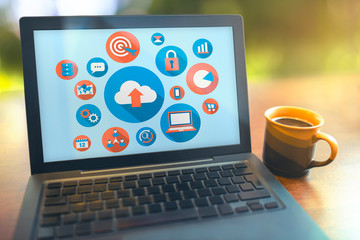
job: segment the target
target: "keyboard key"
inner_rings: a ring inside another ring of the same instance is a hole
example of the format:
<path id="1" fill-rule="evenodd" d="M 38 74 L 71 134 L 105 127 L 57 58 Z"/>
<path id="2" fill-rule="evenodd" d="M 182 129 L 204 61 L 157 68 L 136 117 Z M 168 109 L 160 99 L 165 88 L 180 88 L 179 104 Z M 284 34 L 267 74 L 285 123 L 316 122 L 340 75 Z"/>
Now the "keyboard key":
<path id="1" fill-rule="evenodd" d="M 218 178 L 218 182 L 220 186 L 231 185 L 232 184 L 229 178 L 220 178 L 219 180 Z"/>
<path id="2" fill-rule="evenodd" d="M 75 203 L 77 204 L 73 204 L 72 207 L 72 211 L 75 212 L 83 212 L 87 210 L 87 204 L 85 203 Z"/>
<path id="3" fill-rule="evenodd" d="M 46 226 L 57 225 L 60 223 L 60 219 L 59 216 L 51 216 L 45 217 L 45 215 L 42 219 L 41 224 L 41 226 Z"/>
<path id="4" fill-rule="evenodd" d="M 92 185 L 93 181 L 92 179 L 83 179 L 85 180 L 80 180 L 79 183 L 79 185 Z"/>
<path id="5" fill-rule="evenodd" d="M 123 180 L 124 179 L 120 176 L 116 177 L 114 177 L 110 178 L 110 182 L 122 182 Z"/>
<path id="6" fill-rule="evenodd" d="M 168 171 L 168 176 L 175 176 L 180 175 L 180 170 L 170 170 L 172 171 Z"/>
<path id="7" fill-rule="evenodd" d="M 43 208 L 43 210 L 42 214 L 45 215 L 57 215 L 66 213 L 70 212 L 70 205 L 68 204 L 64 205 L 50 206 L 48 206 Z"/>
<path id="8" fill-rule="evenodd" d="M 204 183 L 205 186 L 209 188 L 210 187 L 217 187 L 218 185 L 216 181 L 217 180 L 205 180 Z"/>
<path id="9" fill-rule="evenodd" d="M 253 191 L 241 192 L 238 194 L 241 200 L 244 201 L 256 199 L 265 198 L 270 197 L 270 194 L 265 190 L 260 190 L 258 191 Z"/>
<path id="10" fill-rule="evenodd" d="M 117 199 L 108 199 L 110 200 L 106 200 L 105 203 L 107 209 L 114 208 L 118 208 L 119 206 L 119 200 Z"/>
<path id="11" fill-rule="evenodd" d="M 249 205 L 249 208 L 254 211 L 261 210 L 262 210 L 265 208 L 261 205 L 263 204 L 257 203 L 255 204 L 253 204 Z"/>
<path id="12" fill-rule="evenodd" d="M 155 194 L 154 196 L 153 194 L 153 199 L 155 203 L 164 202 L 166 201 L 166 195 L 164 194 Z"/>
<path id="13" fill-rule="evenodd" d="M 166 176 L 166 172 L 155 172 L 157 173 L 153 173 L 153 177 L 156 178 L 161 177 L 165 177 Z"/>
<path id="14" fill-rule="evenodd" d="M 234 165 L 232 164 L 225 164 L 227 165 L 223 165 L 222 168 L 224 170 L 230 170 L 234 169 Z"/>
<path id="15" fill-rule="evenodd" d="M 225 187 L 228 193 L 236 193 L 240 192 L 240 190 L 238 186 L 236 185 L 229 185 L 231 186 L 227 186 Z"/>
<path id="16" fill-rule="evenodd" d="M 178 182 L 180 182 L 177 176 L 168 176 L 170 177 L 166 177 L 165 179 L 168 184 L 180 183 Z"/>
<path id="17" fill-rule="evenodd" d="M 178 208 L 177 204 L 175 203 L 177 202 L 166 202 L 165 201 L 164 206 L 165 211 L 170 211 L 177 210 Z"/>
<path id="18" fill-rule="evenodd" d="M 75 213 L 71 213 L 73 214 L 67 214 L 62 216 L 63 222 L 63 224 L 72 224 L 77 222 L 77 214 Z"/>
<path id="19" fill-rule="evenodd" d="M 252 174 L 252 171 L 248 168 L 239 168 L 232 170 L 235 176 L 239 176 L 248 174 Z"/>
<path id="20" fill-rule="evenodd" d="M 223 204 L 223 205 L 218 206 L 218 209 L 221 215 L 229 215 L 234 213 L 231 207 L 227 204 Z"/>
<path id="21" fill-rule="evenodd" d="M 183 171 L 182 169 L 182 174 L 193 174 L 194 172 L 194 170 L 192 169 L 184 169 Z"/>
<path id="22" fill-rule="evenodd" d="M 131 196 L 130 195 L 130 190 L 126 189 L 124 190 L 120 190 L 117 192 L 118 196 L 118 198 L 123 198 Z"/>
<path id="23" fill-rule="evenodd" d="M 45 201 L 45 206 L 59 205 L 63 205 L 67 203 L 67 198 L 65 197 L 49 197 L 51 198 L 46 198 Z"/>
<path id="24" fill-rule="evenodd" d="M 238 163 L 234 165 L 236 169 L 237 168 L 247 168 L 247 164 L 245 163 Z"/>
<path id="25" fill-rule="evenodd" d="M 247 206 L 243 206 L 235 208 L 235 211 L 238 213 L 244 213 L 249 211 L 249 210 Z"/>
<path id="26" fill-rule="evenodd" d="M 186 199 L 188 200 L 183 200 L 179 201 L 179 206 L 183 209 L 189 208 L 193 208 L 194 206 L 194 205 L 190 199 Z"/>
<path id="27" fill-rule="evenodd" d="M 183 191 L 191 189 L 190 188 L 188 184 L 189 183 L 178 183 L 177 185 L 176 183 L 176 189 L 179 191 Z"/>
<path id="28" fill-rule="evenodd" d="M 115 192 L 113 191 L 108 191 L 104 192 L 101 192 L 101 199 L 103 200 L 114 199 L 115 197 Z"/>
<path id="29" fill-rule="evenodd" d="M 134 216 L 137 215 L 143 215 L 147 212 L 146 211 L 144 206 L 135 206 L 133 207 L 132 208 L 132 213 Z"/>
<path id="30" fill-rule="evenodd" d="M 91 234 L 91 224 L 88 222 L 84 223 L 82 223 L 76 224 L 75 229 L 76 235 L 86 235 Z"/>
<path id="31" fill-rule="evenodd" d="M 67 181 L 63 183 L 63 186 L 66 187 L 73 186 L 77 186 L 77 181 Z"/>
<path id="32" fill-rule="evenodd" d="M 195 182 L 190 182 L 190 187 L 193 189 L 200 189 L 204 188 L 204 186 L 202 182 L 200 181 L 193 181 Z"/>
<path id="33" fill-rule="evenodd" d="M 175 190 L 175 189 L 174 185 L 170 184 L 172 185 L 163 185 L 162 188 L 162 192 L 165 193 L 174 192 Z"/>
<path id="34" fill-rule="evenodd" d="M 129 176 L 125 176 L 125 181 L 130 181 L 137 180 L 138 179 L 137 175 L 127 175 Z M 151 178 L 151 175 L 150 176 Z"/>
<path id="35" fill-rule="evenodd" d="M 220 172 L 219 172 L 222 178 L 223 177 L 233 177 L 233 173 L 229 170 L 225 170 Z"/>
<path id="36" fill-rule="evenodd" d="M 127 189 L 132 188 L 136 188 L 136 182 L 134 181 L 127 181 L 123 183 L 124 188 Z"/>
<path id="37" fill-rule="evenodd" d="M 86 194 L 85 197 L 85 201 L 94 201 L 99 200 L 99 194 L 97 193 L 88 193 L 90 194 Z"/>
<path id="38" fill-rule="evenodd" d="M 184 182 L 182 183 L 193 181 L 193 179 L 191 175 L 189 174 L 185 175 L 181 175 L 180 178 L 181 182 Z"/>
<path id="39" fill-rule="evenodd" d="M 145 195 L 147 196 L 142 196 L 138 197 L 138 203 L 139 205 L 143 205 L 152 203 L 152 199 L 151 196 Z"/>
<path id="40" fill-rule="evenodd" d="M 218 172 L 209 172 L 205 174 L 207 175 L 209 179 L 215 179 L 220 178 L 220 176 Z"/>
<path id="41" fill-rule="evenodd" d="M 83 201 L 83 195 L 81 194 L 77 194 L 75 195 L 71 195 L 70 198 L 70 203 L 78 203 Z"/>
<path id="42" fill-rule="evenodd" d="M 182 200 L 183 200 L 182 196 L 180 192 L 170 192 L 172 193 L 168 193 L 168 196 L 171 201 Z"/>
<path id="43" fill-rule="evenodd" d="M 194 199 L 195 204 L 198 208 L 199 207 L 209 206 L 209 204 L 208 200 L 204 197 L 205 198 L 200 198 Z"/>
<path id="44" fill-rule="evenodd" d="M 195 190 L 187 190 L 183 192 L 184 198 L 186 199 L 197 198 L 197 195 Z"/>
<path id="45" fill-rule="evenodd" d="M 93 229 L 94 233 L 99 234 L 97 233 L 102 233 L 109 232 L 113 231 L 113 221 L 109 220 L 105 221 L 97 221 L 93 222 Z"/>
<path id="46" fill-rule="evenodd" d="M 250 191 L 254 190 L 254 188 L 252 184 L 247 182 L 245 183 L 243 183 L 239 185 L 242 191 Z"/>
<path id="47" fill-rule="evenodd" d="M 165 182 L 164 178 L 160 177 L 162 178 L 158 177 L 160 178 L 153 178 L 152 180 L 152 184 L 155 186 L 160 185 L 164 185 L 165 183 Z"/>
<path id="48" fill-rule="evenodd" d="M 232 202 L 236 202 L 240 200 L 239 199 L 237 195 L 235 194 L 228 194 L 224 196 L 225 201 L 228 203 Z"/>
<path id="49" fill-rule="evenodd" d="M 41 227 L 38 232 L 38 239 L 42 240 L 43 239 L 53 239 L 55 235 L 54 228 L 52 227 Z"/>
<path id="50" fill-rule="evenodd" d="M 57 230 L 57 237 L 60 238 L 66 238 L 73 237 L 74 233 L 74 229 L 73 225 L 68 225 L 66 226 L 62 225 L 64 226 L 59 226 L 59 228 Z"/>
<path id="51" fill-rule="evenodd" d="M 134 198 L 136 196 L 141 196 L 145 195 L 145 189 L 143 188 L 137 188 L 132 190 Z"/>
<path id="52" fill-rule="evenodd" d="M 258 200 L 252 200 L 245 203 L 249 206 L 253 204 L 258 204 L 261 202 Z"/>
<path id="53" fill-rule="evenodd" d="M 119 208 L 121 209 L 117 209 L 115 212 L 116 217 L 119 218 L 125 218 L 130 216 L 129 208 Z"/>
<path id="54" fill-rule="evenodd" d="M 106 191 L 106 184 L 95 184 L 93 187 L 93 191 L 96 192 L 101 192 Z"/>
<path id="55" fill-rule="evenodd" d="M 270 209 L 274 208 L 278 208 L 279 207 L 277 202 L 268 202 L 270 203 L 266 203 L 264 204 L 265 208 Z"/>
<path id="56" fill-rule="evenodd" d="M 112 182 L 108 184 L 108 189 L 111 190 L 117 190 L 121 189 L 121 182 Z"/>
<path id="57" fill-rule="evenodd" d="M 61 182 L 56 182 L 54 183 L 49 183 L 47 186 L 48 189 L 61 188 L 62 184 Z"/>
<path id="58" fill-rule="evenodd" d="M 236 177 L 231 177 L 231 181 L 235 184 L 245 183 L 245 181 L 243 177 L 241 176 L 234 176 Z"/>
<path id="59" fill-rule="evenodd" d="M 63 196 L 70 195 L 72 195 L 76 193 L 76 188 L 74 187 L 65 187 L 67 188 L 63 188 L 62 193 Z"/>
<path id="60" fill-rule="evenodd" d="M 148 179 L 152 177 L 152 174 L 150 173 L 146 173 L 144 174 L 140 174 L 139 177 L 141 179 Z"/>
<path id="61" fill-rule="evenodd" d="M 95 212 L 84 212 L 86 213 L 81 213 L 80 216 L 80 222 L 89 222 L 95 220 Z"/>
<path id="62" fill-rule="evenodd" d="M 214 195 L 221 195 L 226 194 L 226 190 L 222 187 L 215 187 L 211 189 Z"/>
<path id="63" fill-rule="evenodd" d="M 127 197 L 128 198 L 123 198 L 122 200 L 122 204 L 124 207 L 131 206 L 135 206 L 136 204 L 136 200 L 135 198 Z"/>
<path id="64" fill-rule="evenodd" d="M 212 196 L 214 197 L 209 197 L 209 200 L 212 205 L 219 205 L 224 203 L 223 199 L 219 196 Z"/>
<path id="65" fill-rule="evenodd" d="M 212 166 L 208 168 L 210 172 L 211 171 L 220 171 L 221 170 L 220 166 Z"/>
<path id="66" fill-rule="evenodd" d="M 198 194 L 201 198 L 202 197 L 212 196 L 212 194 L 210 190 L 211 189 L 204 188 L 206 189 L 200 189 L 198 190 Z"/>
<path id="67" fill-rule="evenodd" d="M 92 185 L 86 185 L 82 186 L 79 186 L 78 191 L 79 194 L 87 193 L 91 193 L 92 191 Z M 64 196 L 64 193 L 63 194 Z"/>
<path id="68" fill-rule="evenodd" d="M 94 182 L 96 184 L 103 183 L 107 183 L 108 181 L 108 179 L 106 178 L 97 178 L 99 179 L 95 179 Z"/>
<path id="69" fill-rule="evenodd" d="M 151 183 L 149 179 L 142 179 L 138 180 L 138 186 L 141 187 L 146 187 L 151 186 Z"/>
<path id="70" fill-rule="evenodd" d="M 93 211 L 96 210 L 102 210 L 103 208 L 103 202 L 101 201 L 93 201 L 95 202 L 90 202 L 89 205 L 89 209 Z"/>
<path id="71" fill-rule="evenodd" d="M 208 169 L 205 167 L 199 167 L 201 168 L 196 168 L 195 171 L 197 173 L 203 173 L 208 172 Z"/>
<path id="72" fill-rule="evenodd" d="M 157 213 L 162 211 L 161 206 L 161 205 L 157 203 L 155 204 L 148 205 L 149 214 L 150 213 Z"/>
<path id="73" fill-rule="evenodd" d="M 258 178 L 253 174 L 245 176 L 246 181 L 250 182 L 254 185 L 256 189 L 264 189 L 264 187 Z"/>
<path id="74" fill-rule="evenodd" d="M 46 197 L 53 197 L 60 196 L 60 193 L 61 189 L 59 188 L 55 189 L 48 189 L 46 192 Z"/>
<path id="75" fill-rule="evenodd" d="M 197 181 L 202 180 L 206 180 L 207 178 L 205 174 L 203 173 L 195 173 L 197 174 L 193 174 L 193 178 Z"/>
<path id="76" fill-rule="evenodd" d="M 210 217 L 214 217 L 218 216 L 218 214 L 215 208 L 216 207 L 210 206 L 208 207 L 199 208 L 199 213 L 200 217 L 205 218 Z"/>
<path id="77" fill-rule="evenodd" d="M 160 192 L 160 188 L 157 186 L 153 187 L 148 187 L 147 190 L 149 194 L 159 194 Z"/>
<path id="78" fill-rule="evenodd" d="M 110 208 L 110 210 L 99 211 L 98 214 L 98 219 L 101 220 L 112 219 L 113 217 L 113 212 Z"/>
<path id="79" fill-rule="evenodd" d="M 117 220 L 117 229 L 126 229 L 134 227 L 146 226 L 149 225 L 156 224 L 186 220 L 196 219 L 199 217 L 194 209 L 187 209 L 189 210 L 173 211 L 167 212 L 162 214 L 155 217 L 151 216 L 146 216 L 134 218 L 120 219 Z"/>

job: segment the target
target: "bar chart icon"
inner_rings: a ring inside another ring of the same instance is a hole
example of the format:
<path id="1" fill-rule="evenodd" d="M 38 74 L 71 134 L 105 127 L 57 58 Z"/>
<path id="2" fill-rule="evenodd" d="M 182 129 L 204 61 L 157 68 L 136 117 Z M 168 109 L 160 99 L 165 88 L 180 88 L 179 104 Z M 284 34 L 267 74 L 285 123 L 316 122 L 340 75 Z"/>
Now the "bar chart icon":
<path id="1" fill-rule="evenodd" d="M 196 56 L 200 58 L 205 58 L 209 57 L 212 53 L 213 48 L 211 43 L 209 40 L 205 39 L 199 39 L 194 43 L 193 47 L 193 51 Z"/>

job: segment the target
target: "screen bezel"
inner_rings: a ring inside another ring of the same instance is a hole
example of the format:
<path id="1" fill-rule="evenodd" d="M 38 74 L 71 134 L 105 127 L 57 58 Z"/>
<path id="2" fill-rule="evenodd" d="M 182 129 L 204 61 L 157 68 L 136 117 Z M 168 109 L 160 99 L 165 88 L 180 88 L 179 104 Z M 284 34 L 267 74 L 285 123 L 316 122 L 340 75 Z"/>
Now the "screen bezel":
<path id="1" fill-rule="evenodd" d="M 173 15 L 171 16 L 88 16 L 44 17 L 24 17 L 20 19 L 20 26 L 25 94 L 26 109 L 31 170 L 31 174 L 60 171 L 77 170 L 87 170 L 115 168 L 170 162 L 186 161 L 212 157 L 220 155 L 251 152 L 248 100 L 243 27 L 243 21 L 241 15 L 187 15 L 177 16 Z M 222 26 L 229 26 L 233 28 L 236 82 L 238 102 L 239 123 L 240 135 L 240 144 L 229 145 L 225 146 L 162 152 L 95 158 L 76 160 L 67 160 L 55 162 L 45 163 L 43 157 L 39 101 L 36 68 L 34 41 L 34 30 L 41 30 L 86 29 L 106 29 L 133 28 L 206 27 L 219 27 Z"/>

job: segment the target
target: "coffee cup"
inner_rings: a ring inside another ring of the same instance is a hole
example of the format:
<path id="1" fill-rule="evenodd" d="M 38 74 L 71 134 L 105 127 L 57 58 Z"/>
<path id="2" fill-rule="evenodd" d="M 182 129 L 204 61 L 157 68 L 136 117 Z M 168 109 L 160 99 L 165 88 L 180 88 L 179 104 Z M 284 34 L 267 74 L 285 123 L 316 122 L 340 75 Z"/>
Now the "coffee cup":
<path id="1" fill-rule="evenodd" d="M 335 138 L 325 133 L 320 132 L 319 128 L 323 125 L 324 121 L 322 116 L 312 111 L 303 108 L 287 106 L 280 106 L 268 109 L 265 113 L 266 122 L 266 126 L 263 153 L 263 160 L 265 164 L 271 172 L 277 175 L 285 177 L 295 178 L 304 176 L 308 174 L 311 168 L 325 166 L 331 163 L 336 157 L 338 150 L 338 145 Z M 324 161 L 318 161 L 314 160 L 315 148 L 316 142 L 320 140 L 324 140 L 329 143 L 331 150 L 330 157 Z"/>

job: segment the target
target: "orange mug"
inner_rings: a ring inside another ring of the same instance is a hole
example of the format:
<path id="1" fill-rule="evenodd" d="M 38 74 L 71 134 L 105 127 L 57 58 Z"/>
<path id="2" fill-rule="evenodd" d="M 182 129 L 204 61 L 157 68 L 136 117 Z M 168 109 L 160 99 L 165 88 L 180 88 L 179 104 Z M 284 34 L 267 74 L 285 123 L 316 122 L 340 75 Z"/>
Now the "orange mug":
<path id="1" fill-rule="evenodd" d="M 338 150 L 338 145 L 335 139 L 330 135 L 320 132 L 320 127 L 324 124 L 324 119 L 318 114 L 312 111 L 303 108 L 287 106 L 280 106 L 268 109 L 265 113 L 266 123 L 266 127 L 264 143 L 263 156 L 264 163 L 269 169 L 273 173 L 280 176 L 293 178 L 305 176 L 309 173 L 310 168 L 324 166 L 330 164 L 336 157 Z M 313 159 L 315 151 L 315 143 L 320 140 L 324 140 L 330 144 L 331 152 L 329 159 L 325 161 L 316 161 Z"/>

